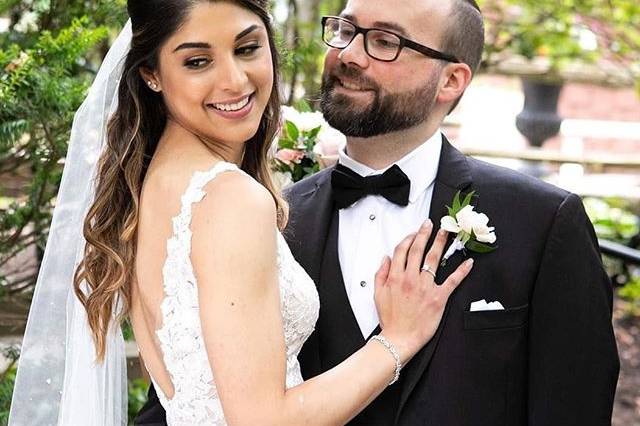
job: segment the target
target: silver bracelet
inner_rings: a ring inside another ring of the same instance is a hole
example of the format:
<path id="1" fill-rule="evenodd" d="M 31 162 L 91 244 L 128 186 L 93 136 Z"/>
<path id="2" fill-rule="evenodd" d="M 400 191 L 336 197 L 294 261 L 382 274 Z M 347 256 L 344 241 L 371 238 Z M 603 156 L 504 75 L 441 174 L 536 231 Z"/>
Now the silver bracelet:
<path id="1" fill-rule="evenodd" d="M 382 344 L 390 353 L 393 357 L 395 362 L 395 371 L 393 379 L 389 383 L 388 385 L 391 385 L 398 381 L 402 365 L 399 354 L 393 344 L 387 340 L 384 336 L 380 335 L 376 335 L 372 337 L 371 336 L 371 340 L 375 340 Z"/>

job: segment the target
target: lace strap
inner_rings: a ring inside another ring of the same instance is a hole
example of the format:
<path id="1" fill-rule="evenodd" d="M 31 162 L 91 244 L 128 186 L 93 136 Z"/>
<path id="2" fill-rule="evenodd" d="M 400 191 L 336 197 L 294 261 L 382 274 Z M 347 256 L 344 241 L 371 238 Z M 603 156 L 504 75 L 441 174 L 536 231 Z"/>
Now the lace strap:
<path id="1" fill-rule="evenodd" d="M 191 221 L 192 205 L 202 200 L 206 193 L 202 188 L 221 173 L 229 171 L 237 171 L 244 173 L 238 166 L 232 163 L 220 161 L 208 171 L 195 171 L 185 192 L 181 197 L 181 209 L 179 215 L 173 218 L 173 229 L 174 235 L 179 235 L 188 229 Z"/>
<path id="2" fill-rule="evenodd" d="M 189 298 L 193 298 L 196 305 L 197 293 L 190 290 L 196 288 L 196 280 L 190 260 L 192 232 L 190 228 L 192 219 L 192 205 L 202 200 L 205 194 L 203 187 L 221 173 L 229 171 L 238 171 L 244 173 L 234 163 L 220 162 L 207 171 L 196 171 L 192 176 L 187 188 L 181 197 L 181 206 L 180 213 L 172 218 L 173 235 L 166 242 L 167 254 L 162 270 L 165 297 L 161 304 L 161 308 L 163 319 L 163 326 L 156 331 L 159 337 L 163 335 L 165 327 L 171 328 L 174 321 L 172 311 L 177 305 L 174 300 L 177 294 L 187 294 Z"/>

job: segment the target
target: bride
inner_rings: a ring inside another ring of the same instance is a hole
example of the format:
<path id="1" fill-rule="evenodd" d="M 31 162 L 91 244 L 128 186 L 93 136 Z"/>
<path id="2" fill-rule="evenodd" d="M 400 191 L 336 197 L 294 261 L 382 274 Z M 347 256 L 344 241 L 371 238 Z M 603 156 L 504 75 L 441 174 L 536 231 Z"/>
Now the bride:
<path id="1" fill-rule="evenodd" d="M 130 22 L 109 51 L 87 99 L 76 115 L 60 193 L 28 323 L 9 424 L 109 425 L 126 424 L 126 378 L 120 320 L 130 318 L 142 361 L 154 383 L 170 425 L 255 424 L 345 424 L 399 376 L 402 367 L 434 335 L 449 295 L 471 270 L 471 263 L 464 263 L 439 287 L 428 270 L 421 270 L 423 254 L 433 225 L 427 223 L 399 244 L 392 259 L 384 258 L 376 277 L 376 301 L 383 331 L 347 360 L 325 373 L 303 383 L 296 357 L 318 318 L 319 302 L 314 284 L 293 258 L 280 232 L 286 226 L 287 208 L 270 179 L 266 154 L 280 123 L 277 58 L 266 0 L 207 1 L 185 0 L 129 0 Z M 437 265 L 447 236 L 441 232 L 427 254 L 426 262 Z"/>

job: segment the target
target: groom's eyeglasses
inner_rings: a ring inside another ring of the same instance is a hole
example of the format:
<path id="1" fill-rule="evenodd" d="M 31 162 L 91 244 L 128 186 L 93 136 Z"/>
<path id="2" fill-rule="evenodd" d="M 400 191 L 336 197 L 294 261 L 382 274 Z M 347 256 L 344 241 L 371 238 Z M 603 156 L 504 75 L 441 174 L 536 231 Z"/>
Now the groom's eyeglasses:
<path id="1" fill-rule="evenodd" d="M 397 59 L 402 49 L 406 47 L 432 58 L 455 63 L 461 62 L 455 56 L 440 52 L 389 31 L 375 28 L 364 28 L 360 27 L 348 20 L 343 18 L 330 16 L 322 17 L 323 39 L 324 43 L 333 48 L 342 49 L 346 48 L 358 34 L 362 34 L 364 39 L 364 45 L 366 53 L 371 57 L 377 60 L 387 62 L 391 62 Z"/>

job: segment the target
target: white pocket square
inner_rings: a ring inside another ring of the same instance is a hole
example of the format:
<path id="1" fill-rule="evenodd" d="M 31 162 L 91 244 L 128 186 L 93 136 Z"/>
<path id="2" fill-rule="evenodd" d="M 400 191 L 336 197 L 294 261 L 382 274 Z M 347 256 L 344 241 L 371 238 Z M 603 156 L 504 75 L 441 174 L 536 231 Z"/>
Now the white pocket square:
<path id="1" fill-rule="evenodd" d="M 487 303 L 485 299 L 483 299 L 478 301 L 472 302 L 470 306 L 470 312 L 477 311 L 481 311 L 500 310 L 504 310 L 503 305 L 499 301 L 495 301 Z"/>

